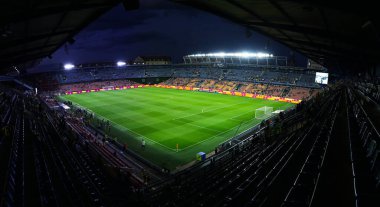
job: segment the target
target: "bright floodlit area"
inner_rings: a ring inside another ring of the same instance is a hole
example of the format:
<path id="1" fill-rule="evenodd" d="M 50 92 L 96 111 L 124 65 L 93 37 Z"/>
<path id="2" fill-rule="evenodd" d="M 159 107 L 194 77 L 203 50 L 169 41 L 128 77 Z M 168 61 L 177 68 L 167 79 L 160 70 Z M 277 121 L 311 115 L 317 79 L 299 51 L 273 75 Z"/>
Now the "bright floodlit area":
<path id="1" fill-rule="evenodd" d="M 285 110 L 295 105 L 290 103 L 225 95 L 214 93 L 202 92 L 150 87 L 132 89 L 78 94 L 61 96 L 60 98 L 70 101 L 93 114 L 101 120 L 109 120 L 112 126 L 109 134 L 120 142 L 125 143 L 133 150 L 160 166 L 174 169 L 178 166 L 186 164 L 193 160 L 197 152 L 211 153 L 221 143 L 244 131 L 254 127 L 259 124 L 266 118 L 271 115 L 256 117 L 255 110 L 264 106 L 271 107 L 275 110 Z M 145 139 L 147 143 L 146 150 L 141 148 L 141 139 Z M 93 120 L 95 127 L 98 120 Z"/>

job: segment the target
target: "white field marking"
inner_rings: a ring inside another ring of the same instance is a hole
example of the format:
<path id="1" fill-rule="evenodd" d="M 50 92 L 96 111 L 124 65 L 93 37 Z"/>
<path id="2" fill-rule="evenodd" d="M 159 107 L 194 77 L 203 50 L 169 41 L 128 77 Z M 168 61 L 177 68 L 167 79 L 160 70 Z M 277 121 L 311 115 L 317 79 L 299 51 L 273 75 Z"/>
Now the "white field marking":
<path id="1" fill-rule="evenodd" d="M 178 117 L 171 120 L 175 120 L 189 117 L 203 113 L 208 113 L 206 112 L 214 111 L 216 110 L 225 108 L 233 106 L 238 105 L 249 102 L 247 101 L 243 102 L 242 102 L 235 104 L 233 104 L 229 105 L 216 108 L 209 110 L 205 110 L 205 111 L 200 113 L 196 113 L 180 117 Z"/>
<path id="2" fill-rule="evenodd" d="M 222 132 L 222 131 L 209 128 L 205 127 L 195 124 L 185 122 L 179 119 L 175 120 L 178 121 L 185 123 L 183 124 L 186 124 L 201 128 L 206 129 L 217 132 Z"/>
<path id="3" fill-rule="evenodd" d="M 229 119 L 237 121 L 243 121 L 245 120 L 236 119 L 234 118 L 250 113 L 254 113 L 252 111 L 248 111 L 248 112 L 243 113 L 232 117 L 230 118 Z"/>
<path id="4" fill-rule="evenodd" d="M 150 141 L 163 147 L 172 151 L 176 151 L 176 149 L 171 148 L 164 145 L 158 142 L 148 138 L 147 137 L 140 134 L 134 131 L 129 129 L 130 128 L 126 128 L 126 127 L 114 122 L 113 121 L 108 119 L 105 117 L 95 113 L 96 116 L 98 116 L 102 117 L 107 120 L 108 120 L 114 124 L 119 126 L 133 133 Z"/>
<path id="5" fill-rule="evenodd" d="M 201 141 L 194 144 L 188 146 L 182 149 L 179 150 L 181 151 L 191 147 L 202 143 L 209 140 L 214 138 L 220 135 L 229 131 L 231 131 L 237 127 L 238 126 L 234 127 L 225 131 L 223 131 L 213 136 Z"/>
<path id="6" fill-rule="evenodd" d="M 234 130 L 234 129 L 239 126 L 236 126 L 232 128 L 222 132 L 213 136 L 209 138 L 196 143 L 188 146 L 182 149 L 179 149 L 179 151 L 182 151 L 186 149 L 202 143 L 214 138 L 214 137 L 219 136 L 219 135 L 227 132 L 230 131 Z M 250 129 L 251 129 L 256 126 L 260 124 L 259 123 L 255 125 L 251 127 L 250 127 L 247 129 L 238 134 L 238 135 Z"/>

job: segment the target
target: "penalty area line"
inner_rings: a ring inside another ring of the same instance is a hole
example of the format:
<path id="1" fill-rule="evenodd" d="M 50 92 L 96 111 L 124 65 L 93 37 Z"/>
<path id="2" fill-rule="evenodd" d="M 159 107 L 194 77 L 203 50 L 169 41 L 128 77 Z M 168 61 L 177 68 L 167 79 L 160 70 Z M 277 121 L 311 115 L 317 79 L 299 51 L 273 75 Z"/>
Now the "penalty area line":
<path id="1" fill-rule="evenodd" d="M 166 146 L 145 136 L 138 133 L 126 127 L 114 122 L 111 120 L 110 120 L 103 116 L 98 114 L 95 114 L 95 115 L 103 118 L 110 121 L 112 123 L 119 126 L 120 127 L 135 134 L 136 135 L 137 135 L 146 139 L 153 143 L 157 144 L 169 150 L 174 151 L 176 152 L 177 150 Z"/>
<path id="2" fill-rule="evenodd" d="M 229 131 L 235 130 L 237 126 L 236 126 L 232 128 L 222 132 L 213 136 L 209 138 L 196 143 L 188 146 L 182 149 L 179 149 L 179 151 L 181 151 L 185 150 L 189 148 L 197 145 L 212 139 L 220 135 Z M 257 126 L 258 124 L 259 126 L 259 123 L 255 125 L 237 134 L 238 135 L 243 133 Z M 231 138 L 230 136 L 229 140 Z"/>
<path id="3" fill-rule="evenodd" d="M 225 131 L 223 131 L 213 136 L 201 141 L 194 144 L 188 146 L 182 149 L 179 149 L 179 151 L 182 151 L 189 148 L 202 143 L 212 139 L 220 135 L 229 131 L 233 131 L 231 130 L 235 129 L 235 127 L 232 128 Z"/>
<path id="4" fill-rule="evenodd" d="M 237 121 L 246 121 L 244 120 L 236 119 L 236 117 L 239 117 L 249 113 L 254 113 L 251 111 L 250 111 L 243 113 L 232 117 L 228 119 L 232 120 Z M 250 120 L 249 118 L 248 120 Z"/>
<path id="5" fill-rule="evenodd" d="M 223 132 L 218 130 L 217 130 L 201 126 L 196 124 L 190 123 L 188 123 L 179 119 L 178 119 L 174 121 L 178 121 L 184 123 L 184 125 L 188 124 L 189 125 L 196 127 L 205 129 L 216 132 Z"/>

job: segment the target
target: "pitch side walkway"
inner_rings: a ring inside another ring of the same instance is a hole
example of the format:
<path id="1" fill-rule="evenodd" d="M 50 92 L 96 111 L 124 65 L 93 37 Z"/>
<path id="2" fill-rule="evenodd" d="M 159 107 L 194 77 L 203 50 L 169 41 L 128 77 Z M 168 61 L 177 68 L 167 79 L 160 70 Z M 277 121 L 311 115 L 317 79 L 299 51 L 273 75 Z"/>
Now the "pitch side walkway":
<path id="1" fill-rule="evenodd" d="M 321 170 L 321 174 L 312 206 L 314 207 L 325 206 L 342 206 L 349 207 L 355 205 L 354 189 L 351 172 L 350 152 L 349 143 L 349 131 L 347 121 L 346 105 L 344 101 L 341 101 L 333 130 L 331 135 L 331 139 L 327 150 L 325 159 Z"/>

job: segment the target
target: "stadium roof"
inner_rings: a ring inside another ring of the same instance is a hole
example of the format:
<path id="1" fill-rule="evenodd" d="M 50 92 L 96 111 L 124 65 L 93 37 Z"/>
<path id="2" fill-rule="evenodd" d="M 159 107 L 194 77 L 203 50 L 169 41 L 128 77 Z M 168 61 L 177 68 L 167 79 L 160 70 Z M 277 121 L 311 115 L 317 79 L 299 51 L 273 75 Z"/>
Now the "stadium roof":
<path id="1" fill-rule="evenodd" d="M 75 41 L 73 37 L 82 29 L 101 15 L 116 5 L 121 0 L 50 0 L 52 1 L 38 0 L 33 1 L 25 0 L 18 0 L 14 1 L 8 1 L 0 6 L 0 72 L 4 72 L 10 67 L 17 65 L 19 69 L 31 66 L 38 62 L 41 58 L 48 57 L 65 43 L 71 44 Z"/>
<path id="2" fill-rule="evenodd" d="M 302 1 L 298 0 L 189 0 L 174 0 L 174 1 L 190 5 L 200 9 L 205 10 L 234 21 L 251 29 L 267 35 L 314 60 L 330 68 L 361 69 L 370 67 L 380 62 L 380 14 L 378 11 L 377 2 L 368 0 L 360 1 L 331 1 L 309 0 Z"/>

